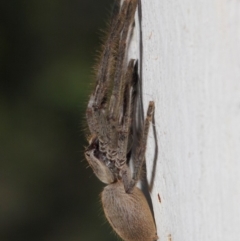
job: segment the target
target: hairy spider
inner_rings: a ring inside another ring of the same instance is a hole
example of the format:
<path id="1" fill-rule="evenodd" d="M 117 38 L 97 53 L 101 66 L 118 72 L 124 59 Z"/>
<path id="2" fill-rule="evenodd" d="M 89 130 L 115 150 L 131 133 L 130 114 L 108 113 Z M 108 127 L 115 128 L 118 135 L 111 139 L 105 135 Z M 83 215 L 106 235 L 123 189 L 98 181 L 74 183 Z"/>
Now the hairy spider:
<path id="1" fill-rule="evenodd" d="M 154 102 L 151 101 L 148 106 L 147 115 L 138 141 L 136 150 L 134 154 L 132 152 L 131 138 L 133 134 L 133 122 L 136 110 L 134 106 L 136 102 L 136 85 L 138 80 L 137 65 L 137 61 L 131 59 L 126 66 L 126 54 L 127 44 L 133 23 L 138 0 L 124 0 L 122 4 L 120 0 L 116 0 L 113 11 L 113 16 L 110 25 L 110 30 L 100 58 L 100 62 L 97 72 L 97 84 L 93 93 L 90 97 L 87 108 L 86 116 L 91 136 L 89 140 L 89 145 L 85 152 L 85 156 L 89 164 L 92 168 L 96 176 L 103 182 L 107 184 L 102 193 L 101 198 L 105 214 L 109 222 L 118 235 L 125 241 L 153 241 L 158 239 L 155 225 L 153 217 L 145 197 L 140 189 L 136 187 L 142 168 L 143 163 L 145 159 L 145 153 L 149 128 L 154 110 Z M 134 169 L 132 175 L 128 164 L 130 157 L 133 161 Z"/>

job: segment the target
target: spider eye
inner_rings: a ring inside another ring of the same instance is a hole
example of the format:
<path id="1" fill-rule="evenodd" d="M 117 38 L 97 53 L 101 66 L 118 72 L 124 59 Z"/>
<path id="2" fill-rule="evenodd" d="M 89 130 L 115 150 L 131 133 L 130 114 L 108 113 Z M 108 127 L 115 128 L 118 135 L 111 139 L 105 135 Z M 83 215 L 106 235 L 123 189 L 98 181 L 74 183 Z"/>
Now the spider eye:
<path id="1" fill-rule="evenodd" d="M 106 166 L 110 167 L 109 166 L 111 165 L 112 161 L 108 160 L 107 159 Z"/>
<path id="2" fill-rule="evenodd" d="M 97 158 L 99 159 L 99 151 L 95 149 L 93 152 L 93 155 Z"/>

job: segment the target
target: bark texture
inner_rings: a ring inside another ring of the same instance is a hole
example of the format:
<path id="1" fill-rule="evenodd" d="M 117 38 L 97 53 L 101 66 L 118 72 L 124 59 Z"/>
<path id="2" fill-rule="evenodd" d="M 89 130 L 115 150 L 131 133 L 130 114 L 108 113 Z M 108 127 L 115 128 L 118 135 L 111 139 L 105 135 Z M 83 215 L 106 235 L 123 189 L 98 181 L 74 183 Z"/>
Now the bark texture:
<path id="1" fill-rule="evenodd" d="M 157 227 L 160 240 L 188 241 L 236 241 L 240 240 L 239 226 L 240 222 L 240 90 L 240 0 L 223 1 L 205 0 L 200 1 L 184 0 L 180 1 L 170 0 L 142 0 L 143 67 L 142 71 L 144 111 L 146 115 L 147 103 L 152 100 L 155 102 L 155 123 L 148 140 L 147 157 L 147 172 Z M 139 59 L 139 27 L 137 19 L 136 29 L 131 46 L 131 56 Z"/>

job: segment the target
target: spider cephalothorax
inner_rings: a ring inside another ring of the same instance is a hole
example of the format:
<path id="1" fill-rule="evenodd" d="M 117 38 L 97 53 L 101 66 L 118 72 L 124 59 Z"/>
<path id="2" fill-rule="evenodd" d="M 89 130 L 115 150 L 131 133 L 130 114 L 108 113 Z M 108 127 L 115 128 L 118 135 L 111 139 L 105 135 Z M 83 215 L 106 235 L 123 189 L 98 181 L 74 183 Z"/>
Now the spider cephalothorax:
<path id="1" fill-rule="evenodd" d="M 108 220 L 114 229 L 123 240 L 128 241 L 153 241 L 158 239 L 153 217 L 147 202 L 143 194 L 140 189 L 136 187 L 142 169 L 142 165 L 145 159 L 145 152 L 149 128 L 154 110 L 154 102 L 150 102 L 147 113 L 147 117 L 135 143 L 136 149 L 133 154 L 131 153 L 132 143 L 133 130 L 134 120 L 136 117 L 136 87 L 138 79 L 137 66 L 137 61 L 131 59 L 126 65 L 126 52 L 129 42 L 138 0 L 124 0 L 121 6 L 120 0 L 116 0 L 108 37 L 104 46 L 99 65 L 97 69 L 97 83 L 94 91 L 90 97 L 88 104 L 86 115 L 91 136 L 89 140 L 89 145 L 85 152 L 85 156 L 89 164 L 98 178 L 103 182 L 108 184 L 104 189 L 101 196 L 104 211 Z M 133 162 L 134 169 L 132 174 L 128 165 L 128 158 Z"/>

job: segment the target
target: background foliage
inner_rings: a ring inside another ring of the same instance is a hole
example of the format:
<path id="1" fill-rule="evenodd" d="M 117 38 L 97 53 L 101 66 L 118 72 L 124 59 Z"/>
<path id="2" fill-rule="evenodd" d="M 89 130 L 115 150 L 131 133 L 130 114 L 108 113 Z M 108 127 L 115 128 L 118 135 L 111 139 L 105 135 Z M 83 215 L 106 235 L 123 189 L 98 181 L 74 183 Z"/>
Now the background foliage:
<path id="1" fill-rule="evenodd" d="M 33 0 L 0 0 L 0 7 L 0 241 L 60 241 L 64 240 L 73 241 L 116 240 L 115 234 L 111 234 L 111 228 L 105 222 L 98 198 L 103 186 L 93 175 L 83 156 L 83 151 L 86 144 L 84 130 L 84 114 L 88 97 L 91 91 L 91 84 L 94 80 L 92 73 L 96 50 L 100 47 L 99 35 L 101 35 L 99 29 L 105 29 L 105 21 L 109 16 L 112 0 Z"/>

